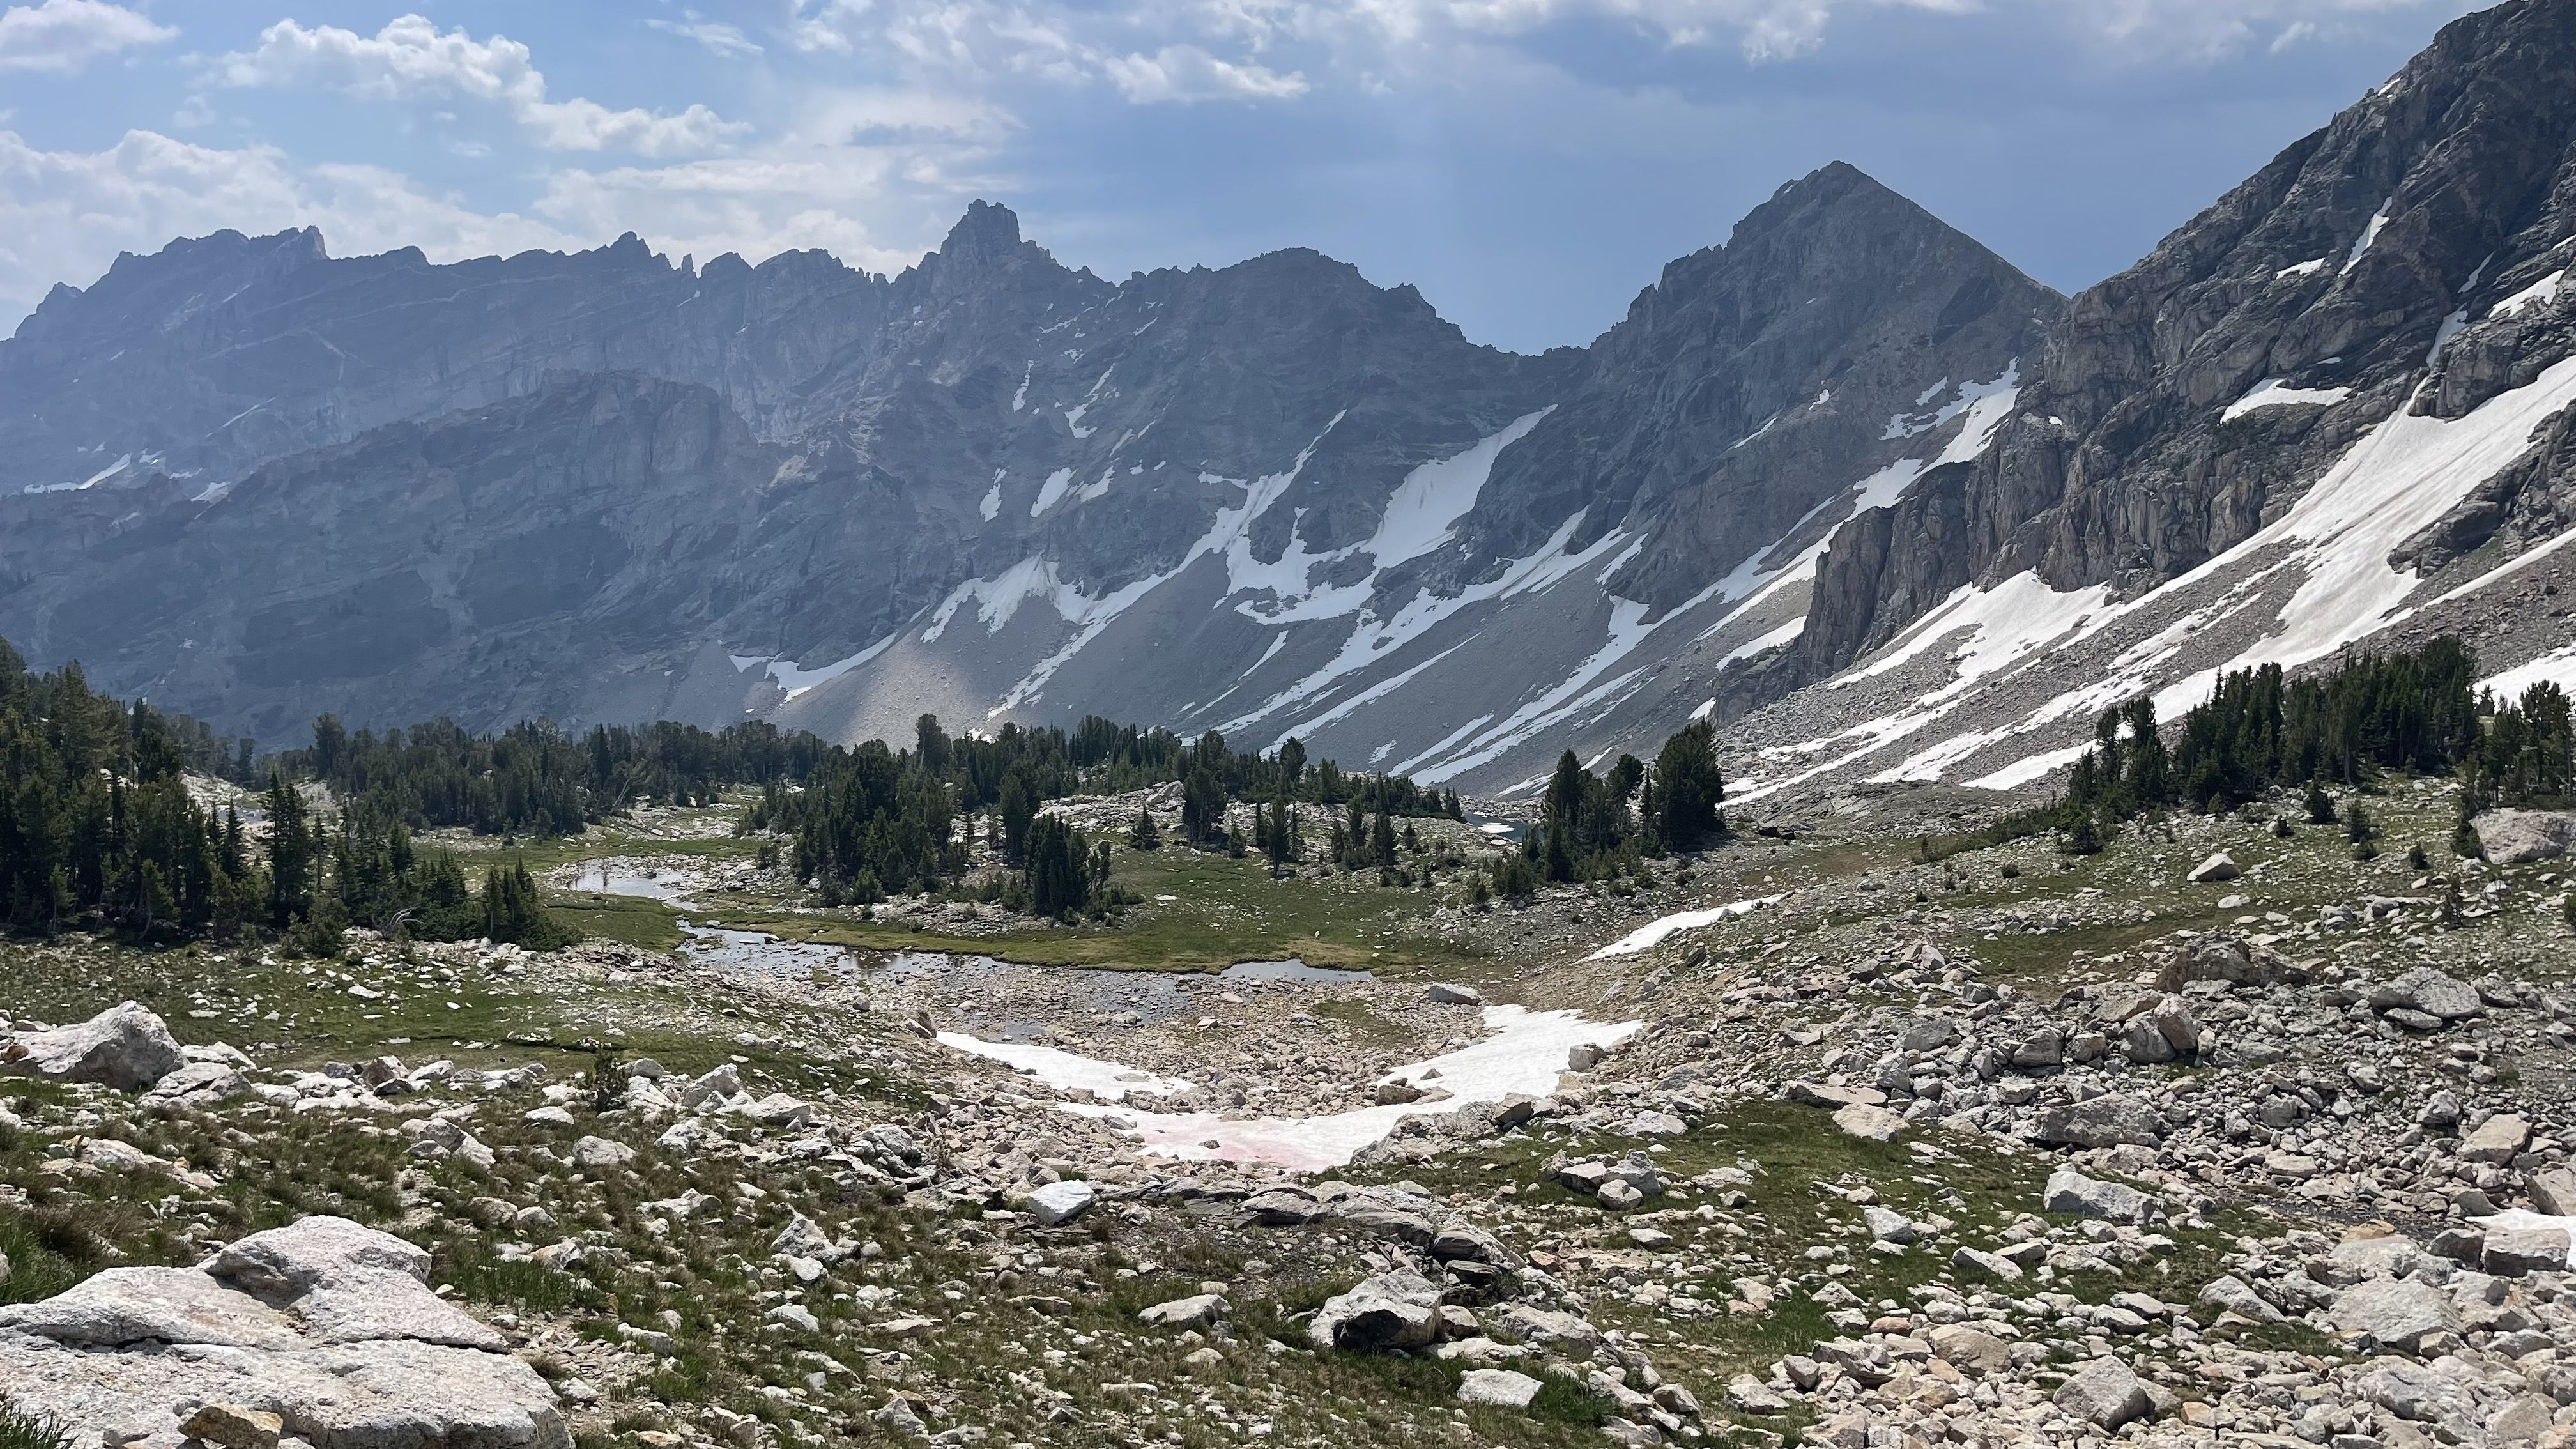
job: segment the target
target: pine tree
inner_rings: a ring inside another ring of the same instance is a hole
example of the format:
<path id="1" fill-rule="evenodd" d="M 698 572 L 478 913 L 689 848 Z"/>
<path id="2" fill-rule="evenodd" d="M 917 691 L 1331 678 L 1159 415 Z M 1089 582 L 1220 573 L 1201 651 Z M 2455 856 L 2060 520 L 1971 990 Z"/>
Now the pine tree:
<path id="1" fill-rule="evenodd" d="M 1718 769 L 1713 729 L 1707 720 L 1694 721 L 1669 738 L 1658 755 L 1653 774 L 1658 788 L 1654 829 L 1660 843 L 1668 852 L 1693 853 L 1714 840 L 1723 827 L 1718 808 L 1723 799 L 1723 783 Z"/>
<path id="2" fill-rule="evenodd" d="M 1129 834 L 1129 848 L 1141 851 L 1148 851 L 1158 848 L 1159 842 L 1156 828 L 1148 808 L 1140 805 L 1135 823 Z"/>

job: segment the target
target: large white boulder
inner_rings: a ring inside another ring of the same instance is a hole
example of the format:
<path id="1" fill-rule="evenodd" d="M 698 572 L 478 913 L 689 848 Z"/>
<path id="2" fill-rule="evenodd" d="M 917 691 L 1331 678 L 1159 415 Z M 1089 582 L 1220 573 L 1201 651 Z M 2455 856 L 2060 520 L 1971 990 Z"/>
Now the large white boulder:
<path id="1" fill-rule="evenodd" d="M 94 1083 L 128 1091 L 146 1089 L 187 1064 L 186 1056 L 161 1018 L 134 1001 L 125 1001 L 80 1024 L 21 1034 L 0 1047 L 0 1070 L 62 1080 Z"/>

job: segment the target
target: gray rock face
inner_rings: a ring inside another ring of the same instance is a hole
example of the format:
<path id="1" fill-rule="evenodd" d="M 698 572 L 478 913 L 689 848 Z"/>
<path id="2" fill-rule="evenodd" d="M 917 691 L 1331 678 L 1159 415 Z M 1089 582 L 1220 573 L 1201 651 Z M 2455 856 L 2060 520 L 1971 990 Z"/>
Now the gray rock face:
<path id="1" fill-rule="evenodd" d="M 23 1034 L 0 1046 L 0 1071 L 98 1084 L 129 1091 L 148 1088 L 187 1064 L 183 1052 L 159 1016 L 129 1000 L 79 1024 Z"/>
<path id="2" fill-rule="evenodd" d="M 1809 677 L 1842 665 L 1967 583 L 2033 568 L 2056 589 L 2168 579 L 2251 535 L 2286 492 L 2314 479 L 2365 430 L 2415 397 L 2434 337 L 2459 313 L 2415 407 L 2453 418 L 2576 350 L 2570 307 L 2495 308 L 2565 263 L 2550 250 L 2575 227 L 2576 51 L 2563 5 L 2538 2 L 2499 6 L 2450 25 L 2398 77 L 2287 150 L 2128 270 L 2072 298 L 1993 448 L 1975 462 L 1929 476 L 1883 514 L 1865 514 L 1839 532 L 1819 572 L 1814 611 L 1798 649 Z M 2554 533 L 2556 498 L 2572 477 L 2544 443 L 2533 458 L 2399 553 L 2430 566 L 2498 536 Z M 2332 404 L 2226 411 L 2267 379 L 2333 396 Z"/>
<path id="3" fill-rule="evenodd" d="M 114 1424 L 178 1443 L 183 1423 L 202 1406 L 221 1405 L 245 1423 L 274 1414 L 282 1431 L 319 1446 L 398 1444 L 414 1449 L 569 1449 L 570 1436 L 551 1389 L 528 1365 L 502 1351 L 500 1336 L 431 1293 L 422 1280 L 428 1257 L 412 1244 L 338 1218 L 309 1218 L 231 1244 L 198 1269 L 130 1268 L 104 1270 L 54 1298 L 0 1310 L 0 1385 L 16 1408 L 73 1425 Z"/>

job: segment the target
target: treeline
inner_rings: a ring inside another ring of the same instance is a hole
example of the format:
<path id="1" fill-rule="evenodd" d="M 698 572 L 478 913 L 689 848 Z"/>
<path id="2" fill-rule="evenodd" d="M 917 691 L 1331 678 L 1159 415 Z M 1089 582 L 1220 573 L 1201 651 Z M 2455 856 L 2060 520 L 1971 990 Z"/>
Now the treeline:
<path id="1" fill-rule="evenodd" d="M 334 715 L 317 718 L 310 748 L 285 753 L 274 763 L 285 776 L 323 781 L 345 802 L 365 801 L 378 812 L 413 829 L 461 826 L 485 835 L 570 835 L 644 799 L 685 806 L 712 803 L 730 786 L 807 778 L 831 748 L 810 732 L 783 732 L 764 722 L 744 722 L 716 732 L 666 720 L 642 727 L 598 726 L 576 739 L 546 720 L 520 723 L 496 734 L 475 735 L 446 720 L 376 734 L 364 728 L 350 733 Z"/>
<path id="2" fill-rule="evenodd" d="M 1205 850 L 1287 852 L 1279 826 L 1301 806 L 1347 810 L 1350 820 L 1461 813 L 1459 802 L 1404 778 L 1346 772 L 1330 761 L 1309 762 L 1303 744 L 1292 739 L 1269 753 L 1236 751 L 1214 730 L 1187 744 L 1168 730 L 1144 730 L 1091 716 L 1072 730 L 1004 724 L 992 737 L 950 736 L 932 714 L 917 720 L 912 748 L 898 750 L 878 740 L 824 750 L 802 781 L 773 779 L 737 827 L 747 833 L 774 831 L 788 838 L 791 871 L 827 904 L 871 904 L 892 895 L 951 890 L 971 867 L 967 840 L 979 824 L 987 847 L 1013 869 L 1013 880 L 989 884 L 982 897 L 1048 917 L 1104 914 L 1129 903 L 1110 883 L 1108 845 L 1041 813 L 1046 803 L 1084 793 L 1116 793 L 1180 781 L 1182 843 Z M 1247 800 L 1256 806 L 1251 837 L 1233 828 L 1228 807 Z M 1149 817 L 1130 840 L 1141 849 L 1159 844 Z"/>
<path id="3" fill-rule="evenodd" d="M 77 664 L 47 674 L 30 674 L 17 651 L 0 641 L 0 910 L 14 929 L 42 931 L 77 925 L 156 942 L 201 937 L 230 941 L 269 933 L 314 951 L 336 951 L 340 929 L 352 922 L 447 939 L 482 934 L 542 946 L 558 944 L 567 934 L 539 908 L 523 867 L 495 868 L 479 901 L 469 897 L 462 868 L 451 854 L 415 852 L 403 825 L 364 805 L 350 808 L 333 831 L 318 826 L 296 786 L 273 775 L 261 811 L 268 829 L 257 842 L 236 809 L 211 812 L 191 795 L 186 776 L 203 761 L 239 770 L 241 747 L 137 702 L 129 705 L 92 690 Z"/>
<path id="4" fill-rule="evenodd" d="M 2063 799 L 2040 816 L 2080 852 L 2098 849 L 2103 831 L 2143 812 L 2177 806 L 2216 813 L 2304 784 L 2314 824 L 2337 820 L 2323 785 L 2359 786 L 2384 771 L 2462 776 L 2464 815 L 2495 802 L 2518 805 L 2561 802 L 2571 794 L 2571 754 L 2576 754 L 2567 695 L 2546 681 L 2508 702 L 2475 690 L 2476 655 L 2458 639 L 2442 635 L 2416 650 L 2396 653 L 2349 651 L 2331 674 L 2291 680 L 2277 664 L 2230 672 L 2219 679 L 2208 700 L 2185 711 L 2169 748 L 2151 700 L 2142 697 L 2105 711 L 2096 724 L 2096 742 L 2073 766 Z M 2366 817 L 2345 822 L 2358 847 L 2368 847 Z"/>

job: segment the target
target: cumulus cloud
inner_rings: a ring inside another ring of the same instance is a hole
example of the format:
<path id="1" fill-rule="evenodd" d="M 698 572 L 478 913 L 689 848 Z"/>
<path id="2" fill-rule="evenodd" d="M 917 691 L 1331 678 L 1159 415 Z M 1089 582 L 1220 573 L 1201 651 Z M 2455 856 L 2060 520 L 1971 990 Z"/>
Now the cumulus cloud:
<path id="1" fill-rule="evenodd" d="M 46 0 L 38 6 L 13 6 L 0 13 L 0 69 L 75 73 L 94 61 L 130 48 L 166 41 L 179 33 L 141 14 L 100 0 Z"/>
<path id="2" fill-rule="evenodd" d="M 30 307 L 59 280 L 86 285 L 123 251 L 154 252 L 172 239 L 229 228 L 257 234 L 318 225 L 336 253 L 360 254 L 413 245 L 444 259 L 577 244 L 573 236 L 552 224 L 513 213 L 484 214 L 429 192 L 396 172 L 367 165 L 301 165 L 273 146 L 216 149 L 136 129 L 102 151 L 42 150 L 11 131 L 0 131 L 0 316 Z"/>
<path id="3" fill-rule="evenodd" d="M 1224 61 L 1194 45 L 1167 45 L 1152 55 L 1134 54 L 1110 58 L 1104 65 L 1107 76 L 1128 100 L 1139 103 L 1292 98 L 1307 93 L 1309 85 L 1300 73 L 1279 74 L 1259 65 Z"/>
<path id="4" fill-rule="evenodd" d="M 462 28 L 442 33 L 426 16 L 404 15 L 389 22 L 373 37 L 329 25 L 308 27 L 288 18 L 263 30 L 257 49 L 223 56 L 216 73 L 225 84 L 249 87 L 322 86 L 363 98 L 383 100 L 472 100 L 499 106 L 548 149 L 580 151 L 618 149 L 654 157 L 714 150 L 749 129 L 695 103 L 675 114 L 611 108 L 584 98 L 550 101 L 544 76 L 533 66 L 529 47 L 497 34 L 479 42 Z"/>

